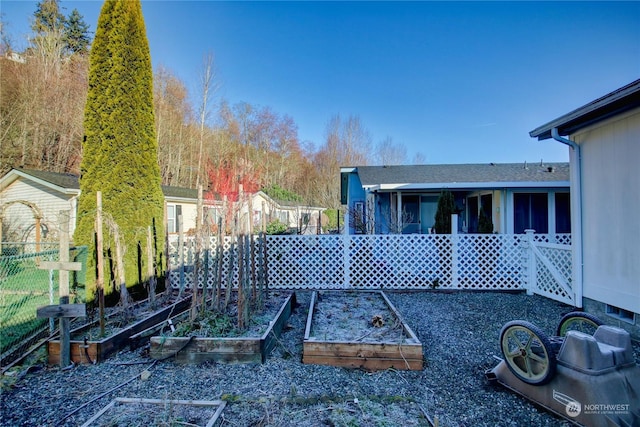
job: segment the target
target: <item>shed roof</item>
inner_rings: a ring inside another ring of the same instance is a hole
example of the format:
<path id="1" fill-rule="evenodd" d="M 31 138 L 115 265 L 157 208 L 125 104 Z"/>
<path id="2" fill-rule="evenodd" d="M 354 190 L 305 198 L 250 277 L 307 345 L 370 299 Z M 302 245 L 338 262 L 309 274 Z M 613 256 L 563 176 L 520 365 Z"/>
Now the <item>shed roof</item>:
<path id="1" fill-rule="evenodd" d="M 66 173 L 61 173 L 28 169 L 16 169 L 16 171 L 26 174 L 62 188 L 78 190 L 80 189 L 78 177 L 77 175 Z"/>
<path id="2" fill-rule="evenodd" d="M 80 190 L 79 177 L 75 174 L 44 171 L 29 169 L 14 169 L 7 174 L 13 173 L 22 176 L 29 176 L 63 189 Z M 197 199 L 197 190 L 193 189 L 179 187 L 167 186 L 162 185 L 162 190 L 165 197 L 188 199 Z"/>
<path id="3" fill-rule="evenodd" d="M 551 138 L 551 130 L 556 127 L 560 135 L 565 136 L 570 135 L 585 127 L 640 106 L 640 79 L 633 82 L 587 104 L 575 110 L 545 124 L 531 131 L 530 136 L 539 140 L 543 140 Z"/>
<path id="4" fill-rule="evenodd" d="M 528 163 L 450 164 L 387 166 L 360 166 L 356 168 L 361 182 L 364 187 L 371 187 L 400 186 L 416 188 L 448 188 L 504 186 L 569 186 L 569 163 Z"/>

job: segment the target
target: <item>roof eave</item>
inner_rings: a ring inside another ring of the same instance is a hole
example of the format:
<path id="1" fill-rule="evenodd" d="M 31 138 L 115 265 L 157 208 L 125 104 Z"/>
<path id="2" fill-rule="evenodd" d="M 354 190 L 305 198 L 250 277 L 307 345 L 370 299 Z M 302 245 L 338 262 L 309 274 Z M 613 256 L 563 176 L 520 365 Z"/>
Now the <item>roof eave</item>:
<path id="1" fill-rule="evenodd" d="M 184 203 L 190 203 L 195 204 L 197 203 L 197 199 L 185 197 L 181 197 L 171 196 L 164 195 L 164 201 L 170 203 L 179 203 L 177 202 Z"/>
<path id="2" fill-rule="evenodd" d="M 567 179 L 560 181 L 525 181 L 503 182 L 485 182 L 481 183 L 475 182 L 460 182 L 417 184 L 383 184 L 379 186 L 378 190 L 383 191 L 406 190 L 431 190 L 454 189 L 460 190 L 464 189 L 468 190 L 485 189 L 520 188 L 546 188 L 569 187 L 570 183 Z"/>
<path id="3" fill-rule="evenodd" d="M 19 170 L 13 169 L 5 176 L 6 180 L 3 184 L 1 188 L 3 189 L 13 182 L 19 177 L 35 182 L 41 185 L 45 186 L 65 195 L 76 196 L 80 195 L 80 189 L 71 188 L 67 187 L 63 187 Z"/>
<path id="4" fill-rule="evenodd" d="M 635 108 L 640 107 L 640 79 L 631 83 L 589 103 L 577 109 L 543 125 L 529 132 L 530 137 L 540 140 L 544 140 L 553 138 L 551 132 L 553 128 L 558 129 L 559 135 L 564 136 L 571 135 L 581 129 L 593 124 Z"/>

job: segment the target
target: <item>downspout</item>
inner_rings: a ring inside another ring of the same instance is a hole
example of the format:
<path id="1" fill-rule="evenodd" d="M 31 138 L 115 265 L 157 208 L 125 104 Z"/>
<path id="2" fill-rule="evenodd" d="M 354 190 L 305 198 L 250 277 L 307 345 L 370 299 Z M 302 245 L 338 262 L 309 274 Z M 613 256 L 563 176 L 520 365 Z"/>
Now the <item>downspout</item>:
<path id="1" fill-rule="evenodd" d="M 572 244 L 573 248 L 572 257 L 572 264 L 577 267 L 572 269 L 573 275 L 572 282 L 574 286 L 575 303 L 577 308 L 582 308 L 583 304 L 583 249 L 582 236 L 583 232 L 582 221 L 582 190 L 581 167 L 581 153 L 580 146 L 575 142 L 559 135 L 558 128 L 551 128 L 551 135 L 553 139 L 570 147 L 570 165 L 572 166 L 570 172 L 571 191 L 570 195 L 572 218 Z"/>

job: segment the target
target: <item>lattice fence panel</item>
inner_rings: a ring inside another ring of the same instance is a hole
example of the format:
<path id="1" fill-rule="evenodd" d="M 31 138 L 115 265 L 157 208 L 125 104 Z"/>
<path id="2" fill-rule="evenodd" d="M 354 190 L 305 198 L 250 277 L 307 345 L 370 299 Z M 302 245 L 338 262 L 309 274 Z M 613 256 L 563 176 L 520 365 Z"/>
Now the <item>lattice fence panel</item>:
<path id="1" fill-rule="evenodd" d="M 522 267 L 523 249 L 521 245 L 521 236 L 517 235 L 491 234 L 456 235 L 457 247 L 456 279 L 453 283 L 453 287 L 464 289 L 503 289 L 507 290 L 522 289 L 524 285 L 524 275 Z"/>
<path id="2" fill-rule="evenodd" d="M 537 248 L 541 254 L 552 266 L 555 271 L 562 279 L 564 283 L 558 283 L 551 271 L 540 259 L 536 259 L 536 287 L 535 292 L 569 304 L 574 304 L 572 285 L 572 253 L 570 245 L 566 245 L 566 248 L 562 248 L 558 245 L 548 246 L 542 243 L 536 243 Z"/>
<path id="3" fill-rule="evenodd" d="M 422 289 L 433 287 L 434 283 L 441 287 L 449 287 L 451 283 L 451 235 L 421 235 L 417 234 L 399 235 L 393 235 L 372 235 L 350 236 L 348 282 L 351 287 L 365 289 L 389 288 L 396 289 Z"/>
<path id="4" fill-rule="evenodd" d="M 267 251 L 268 281 L 271 288 L 304 289 L 339 289 L 345 287 L 345 271 L 344 267 L 345 237 L 338 235 L 309 235 L 271 236 L 266 237 Z"/>

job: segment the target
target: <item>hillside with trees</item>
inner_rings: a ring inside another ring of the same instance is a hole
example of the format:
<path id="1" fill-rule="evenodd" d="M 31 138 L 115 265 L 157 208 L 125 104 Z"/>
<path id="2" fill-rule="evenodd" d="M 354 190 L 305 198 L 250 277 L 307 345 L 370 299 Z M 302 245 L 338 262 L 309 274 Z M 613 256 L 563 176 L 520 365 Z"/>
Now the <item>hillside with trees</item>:
<path id="1" fill-rule="evenodd" d="M 339 167 L 347 165 L 383 164 L 404 163 L 405 149 L 388 137 L 377 145 L 357 115 L 342 116 L 338 114 L 326 119 L 325 141 L 301 142 L 292 112 L 278 112 L 267 106 L 254 105 L 249 102 L 218 99 L 215 95 L 215 65 L 210 54 L 204 57 L 202 70 L 193 70 L 203 76 L 196 106 L 185 84 L 167 68 L 158 65 L 153 74 L 153 105 L 155 113 L 155 136 L 158 148 L 158 164 L 162 185 L 196 188 L 201 182 L 205 190 L 213 184 L 208 181 L 212 170 L 250 171 L 256 177 L 259 188 L 280 188 L 297 195 L 307 204 L 339 209 Z M 61 2 L 57 0 L 42 0 L 34 13 L 29 48 L 15 53 L 3 23 L 0 50 L 0 129 L 0 174 L 17 167 L 80 174 L 83 155 L 83 141 L 87 134 L 83 121 L 88 88 L 89 55 L 93 33 L 75 8 L 66 16 L 61 13 Z"/>

